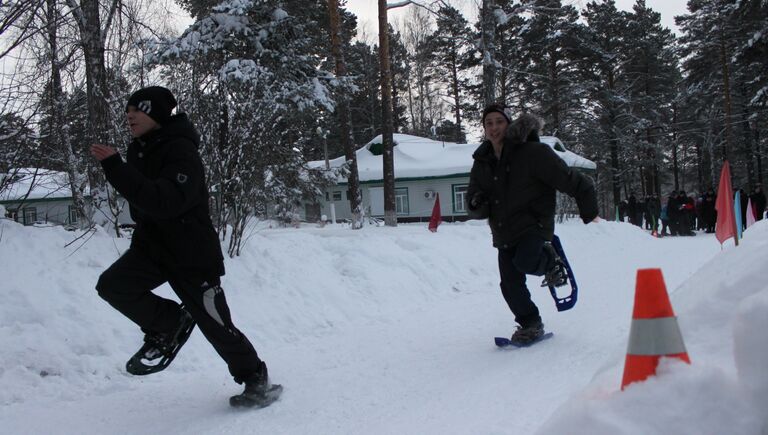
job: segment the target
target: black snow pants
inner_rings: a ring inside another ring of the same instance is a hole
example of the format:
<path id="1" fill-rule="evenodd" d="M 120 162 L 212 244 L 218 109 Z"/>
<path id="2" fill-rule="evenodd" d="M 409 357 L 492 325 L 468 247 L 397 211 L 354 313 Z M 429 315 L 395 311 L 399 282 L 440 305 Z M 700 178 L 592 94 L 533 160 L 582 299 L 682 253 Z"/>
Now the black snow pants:
<path id="1" fill-rule="evenodd" d="M 262 371 L 262 363 L 250 341 L 233 325 L 225 296 L 218 277 L 207 280 L 185 277 L 169 270 L 140 250 L 132 248 L 127 251 L 100 276 L 96 287 L 98 294 L 115 308 L 139 326 L 145 332 L 167 332 L 175 329 L 180 320 L 181 308 L 177 302 L 157 296 L 151 291 L 167 281 L 206 338 L 227 364 L 230 372 L 239 384 Z"/>
<path id="2" fill-rule="evenodd" d="M 539 310 L 532 300 L 529 290 L 526 285 L 526 274 L 542 276 L 554 261 L 543 248 L 545 241 L 539 234 L 530 233 L 524 237 L 514 246 L 506 249 L 498 248 L 498 261 L 501 280 L 500 287 L 504 298 L 515 317 L 515 321 L 523 327 L 526 327 L 541 321 Z"/>

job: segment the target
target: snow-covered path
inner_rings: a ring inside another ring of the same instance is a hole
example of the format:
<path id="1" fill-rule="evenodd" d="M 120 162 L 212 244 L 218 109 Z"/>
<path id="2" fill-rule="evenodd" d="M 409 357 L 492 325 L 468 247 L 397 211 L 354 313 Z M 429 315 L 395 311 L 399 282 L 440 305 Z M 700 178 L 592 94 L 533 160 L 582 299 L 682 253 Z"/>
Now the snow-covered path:
<path id="1" fill-rule="evenodd" d="M 712 236 L 654 239 L 634 227 L 606 222 L 587 226 L 571 221 L 557 227 L 582 289 L 575 309 L 558 314 L 546 289 L 538 288 L 539 278 L 529 278 L 529 287 L 554 338 L 525 350 L 499 350 L 492 344 L 494 335 L 510 335 L 515 325 L 499 292 L 495 253 L 491 246 L 487 227 L 479 223 L 444 225 L 435 235 L 416 225 L 350 231 L 338 228 L 258 231 L 249 242 L 243 257 L 230 261 L 224 283 L 236 324 L 247 333 L 270 368 L 271 379 L 285 386 L 283 397 L 269 409 L 240 411 L 228 408 L 227 397 L 240 389 L 230 380 L 225 367 L 199 333 L 195 333 L 173 365 L 163 373 L 141 378 L 125 374 L 121 367 L 141 338 L 135 328 L 100 300 L 91 288 L 99 272 L 115 257 L 113 241 L 104 235 L 78 253 L 81 270 L 61 273 L 71 288 L 82 287 L 74 302 L 63 297 L 20 321 L 0 321 L 0 338 L 13 352 L 1 358 L 0 381 L 6 393 L 0 397 L 0 433 L 87 433 L 450 434 L 511 434 L 535 432 L 560 406 L 607 370 L 614 378 L 618 390 L 630 323 L 636 269 L 646 267 L 661 267 L 674 302 L 676 288 L 721 250 Z M 40 276 L 51 253 L 69 234 L 52 230 L 44 238 L 17 227 L 7 229 L 1 254 L 17 234 L 32 235 L 35 256 L 14 260 L 37 292 L 46 292 L 47 281 Z M 64 316 L 71 302 L 80 308 L 81 320 L 43 318 L 48 315 Z M 56 362 L 76 361 L 74 366 L 44 377 L 39 373 Z M 63 337 L 89 360 L 62 354 L 71 351 L 56 344 Z M 20 282 L 10 281 L 13 298 L 35 298 L 29 294 L 18 295 Z M 14 330 L 28 342 L 24 350 L 10 337 Z M 4 305 L 0 315 L 13 310 Z"/>

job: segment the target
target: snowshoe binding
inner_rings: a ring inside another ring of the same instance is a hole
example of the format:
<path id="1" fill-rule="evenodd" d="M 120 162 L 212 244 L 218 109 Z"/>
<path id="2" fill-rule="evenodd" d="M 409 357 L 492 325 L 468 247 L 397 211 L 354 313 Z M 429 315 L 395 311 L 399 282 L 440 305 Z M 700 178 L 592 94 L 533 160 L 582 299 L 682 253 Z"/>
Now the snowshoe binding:
<path id="1" fill-rule="evenodd" d="M 561 287 L 568 283 L 568 274 L 566 266 L 564 262 L 558 254 L 553 244 L 548 242 L 544 244 L 544 248 L 549 254 L 552 259 L 552 266 L 545 272 L 545 277 L 540 287 Z"/>
<path id="2" fill-rule="evenodd" d="M 126 369 L 130 374 L 137 375 L 147 375 L 161 371 L 168 367 L 191 334 L 195 326 L 195 321 L 189 313 L 182 308 L 181 320 L 177 328 L 173 331 L 165 333 L 158 333 L 152 332 L 145 334 L 143 346 L 129 360 L 126 365 Z"/>

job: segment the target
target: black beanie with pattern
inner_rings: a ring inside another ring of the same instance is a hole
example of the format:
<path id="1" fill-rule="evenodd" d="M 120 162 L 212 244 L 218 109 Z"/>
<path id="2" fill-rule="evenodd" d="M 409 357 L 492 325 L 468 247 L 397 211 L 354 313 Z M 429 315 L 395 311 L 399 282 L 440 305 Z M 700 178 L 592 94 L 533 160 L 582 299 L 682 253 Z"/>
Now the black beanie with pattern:
<path id="1" fill-rule="evenodd" d="M 166 88 L 158 86 L 152 86 L 137 90 L 129 98 L 126 107 L 126 112 L 129 105 L 133 106 L 150 117 L 161 125 L 167 122 L 171 117 L 171 112 L 176 107 L 177 102 L 171 91 Z"/>
<path id="2" fill-rule="evenodd" d="M 510 109 L 499 103 L 492 103 L 484 108 L 482 115 L 482 122 L 484 125 L 484 121 L 487 115 L 494 112 L 498 112 L 506 119 L 507 123 L 512 123 L 512 114 Z"/>

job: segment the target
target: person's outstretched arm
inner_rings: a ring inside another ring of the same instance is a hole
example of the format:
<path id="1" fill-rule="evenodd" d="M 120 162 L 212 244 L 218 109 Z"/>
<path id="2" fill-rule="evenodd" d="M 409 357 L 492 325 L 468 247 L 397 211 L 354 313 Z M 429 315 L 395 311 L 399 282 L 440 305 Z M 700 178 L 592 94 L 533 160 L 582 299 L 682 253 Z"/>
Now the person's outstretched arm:
<path id="1" fill-rule="evenodd" d="M 594 184 L 590 178 L 568 166 L 549 146 L 543 145 L 536 150 L 535 157 L 535 168 L 534 173 L 540 180 L 558 190 L 575 198 L 581 218 L 584 223 L 597 222 L 599 210 L 596 192 Z"/>

